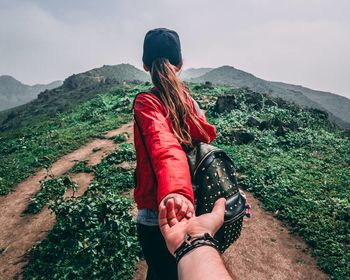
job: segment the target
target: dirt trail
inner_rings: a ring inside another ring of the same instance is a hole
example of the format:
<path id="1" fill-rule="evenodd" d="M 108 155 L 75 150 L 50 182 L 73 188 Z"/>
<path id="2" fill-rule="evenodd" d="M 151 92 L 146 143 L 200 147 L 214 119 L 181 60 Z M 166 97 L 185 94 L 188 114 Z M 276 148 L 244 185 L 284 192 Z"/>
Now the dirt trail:
<path id="1" fill-rule="evenodd" d="M 245 279 L 249 275 L 249 279 L 267 279 L 271 280 L 290 279 L 315 279 L 319 280 L 328 278 L 329 277 L 317 268 L 315 259 L 310 255 L 310 251 L 304 241 L 299 237 L 291 234 L 271 213 L 264 210 L 259 201 L 253 198 L 252 194 L 247 193 L 248 198 L 253 207 L 253 218 L 245 220 L 243 232 L 239 240 L 228 249 L 224 256 L 227 265 L 232 273 L 239 279 Z"/>
<path id="2" fill-rule="evenodd" d="M 310 255 L 306 244 L 299 238 L 290 234 L 272 214 L 267 212 L 261 207 L 260 202 L 253 198 L 251 194 L 247 193 L 249 200 L 253 207 L 253 218 L 245 221 L 241 238 L 225 252 L 224 257 L 227 267 L 239 279 L 277 280 L 284 279 L 328 279 L 328 277 L 317 268 L 315 261 Z M 4 197 L 0 197 L 0 248 L 6 249 L 0 256 L 0 279 L 11 279 L 15 274 L 20 272 L 24 264 L 23 255 L 39 240 L 43 239 L 55 222 L 55 217 L 46 209 L 37 215 L 33 215 L 21 217 L 21 213 L 25 208 L 30 198 L 39 190 L 40 182 L 45 176 L 45 170 L 39 170 L 36 174 L 19 184 L 14 192 Z M 88 160 L 90 165 L 94 165 L 100 162 L 102 158 L 112 151 L 116 146 L 111 140 L 98 139 L 69 154 L 64 156 L 53 164 L 51 170 L 55 176 L 61 175 L 73 167 L 76 162 L 82 160 Z M 93 178 L 91 174 L 79 173 L 73 175 L 73 179 L 80 187 L 76 195 L 81 195 Z M 113 137 L 120 133 L 128 132 L 130 137 L 127 142 L 131 143 L 133 138 L 132 133 L 132 124 L 129 123 L 116 130 L 109 131 L 106 137 Z M 141 261 L 133 279 L 138 280 L 145 280 L 146 266 L 145 262 Z M 93 154 L 92 148 L 102 148 Z M 72 194 L 68 191 L 66 195 Z"/>
<path id="3" fill-rule="evenodd" d="M 22 212 L 26 207 L 30 199 L 40 188 L 40 183 L 45 177 L 47 173 L 45 169 L 41 169 L 21 183 L 16 186 L 15 191 L 6 196 L 0 197 L 0 248 L 2 252 L 0 255 L 0 279 L 11 279 L 20 272 L 25 263 L 23 256 L 38 241 L 44 238 L 47 232 L 51 229 L 55 222 L 55 216 L 46 208 L 37 215 L 28 215 L 22 216 Z M 62 157 L 53 164 L 50 169 L 50 173 L 54 176 L 60 176 L 72 168 L 78 161 L 87 160 L 89 165 L 94 165 L 99 163 L 103 158 L 114 150 L 117 145 L 112 140 L 106 139 L 97 139 L 90 142 L 84 146 Z M 72 174 L 72 179 L 80 186 L 74 196 L 82 195 L 93 178 L 93 174 L 84 173 Z M 129 123 L 117 129 L 109 131 L 106 135 L 109 139 L 119 134 L 131 130 L 133 124 Z M 68 190 L 64 196 L 72 196 L 72 191 Z M 99 151 L 93 152 L 94 147 Z M 127 142 L 131 142 L 130 138 Z"/>

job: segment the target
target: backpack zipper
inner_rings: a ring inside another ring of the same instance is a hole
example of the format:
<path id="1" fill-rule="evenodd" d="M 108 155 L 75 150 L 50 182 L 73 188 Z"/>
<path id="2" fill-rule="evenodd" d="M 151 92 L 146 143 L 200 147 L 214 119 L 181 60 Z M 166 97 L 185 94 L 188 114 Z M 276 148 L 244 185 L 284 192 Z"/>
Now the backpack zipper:
<path id="1" fill-rule="evenodd" d="M 243 208 L 243 211 L 236 216 L 229 220 L 225 220 L 224 223 L 229 223 L 234 221 L 237 220 L 245 215 L 245 208 Z"/>

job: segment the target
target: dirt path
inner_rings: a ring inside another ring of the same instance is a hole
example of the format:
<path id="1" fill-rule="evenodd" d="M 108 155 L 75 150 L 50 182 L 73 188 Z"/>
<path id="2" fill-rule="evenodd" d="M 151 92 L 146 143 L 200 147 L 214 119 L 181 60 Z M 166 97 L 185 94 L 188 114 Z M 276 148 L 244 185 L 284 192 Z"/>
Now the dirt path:
<path id="1" fill-rule="evenodd" d="M 224 257 L 227 267 L 239 279 L 277 280 L 284 279 L 328 279 L 328 277 L 317 268 L 314 259 L 310 256 L 308 248 L 300 238 L 290 234 L 272 214 L 267 212 L 260 206 L 260 202 L 253 198 L 251 194 L 247 193 L 249 200 L 253 206 L 253 218 L 245 222 L 241 238 L 225 252 Z M 14 192 L 4 197 L 0 197 L 0 248 L 5 249 L 0 256 L 0 279 L 11 279 L 15 274 L 20 272 L 24 264 L 22 256 L 39 240 L 43 239 L 55 222 L 55 218 L 46 208 L 38 214 L 21 217 L 21 213 L 27 205 L 30 198 L 39 190 L 40 182 L 45 176 L 45 170 L 39 170 L 36 174 L 19 184 Z M 51 170 L 56 177 L 63 174 L 73 167 L 77 161 L 88 160 L 90 165 L 98 164 L 102 159 L 116 147 L 113 141 L 104 139 L 98 139 L 63 157 L 54 163 Z M 91 174 L 79 173 L 73 175 L 73 179 L 80 187 L 76 195 L 81 195 L 86 189 L 88 185 L 93 178 Z M 116 130 L 109 131 L 106 137 L 112 137 L 120 133 L 128 132 L 130 137 L 127 142 L 132 143 L 132 125 L 129 123 Z M 145 262 L 141 261 L 133 279 L 138 280 L 145 280 L 146 266 Z M 102 148 L 96 152 L 92 152 L 92 148 Z M 69 190 L 65 195 L 70 195 Z"/>
<path id="2" fill-rule="evenodd" d="M 244 279 L 249 275 L 249 279 L 267 279 L 271 280 L 290 279 L 315 279 L 319 280 L 328 278 L 329 277 L 317 268 L 315 259 L 310 254 L 310 250 L 302 239 L 290 233 L 271 213 L 264 210 L 259 201 L 253 198 L 252 194 L 247 193 L 248 198 L 253 207 L 253 218 L 245 221 L 244 227 L 241 238 L 225 252 L 224 257 L 226 264 L 234 275 L 239 279 Z"/>
<path id="3" fill-rule="evenodd" d="M 21 269 L 25 264 L 23 256 L 36 242 L 44 238 L 55 222 L 55 216 L 46 208 L 37 215 L 28 215 L 22 216 L 22 212 L 26 207 L 30 199 L 40 188 L 40 183 L 45 177 L 47 172 L 43 169 L 36 171 L 36 173 L 15 187 L 15 191 L 6 196 L 0 197 L 0 248 L 2 252 L 0 255 L 0 279 L 12 279 L 16 274 L 20 273 Z M 73 167 L 78 161 L 87 160 L 89 165 L 94 165 L 99 163 L 103 158 L 114 150 L 116 145 L 112 140 L 106 139 L 97 139 L 90 142 L 84 146 L 62 157 L 53 164 L 50 169 L 52 174 L 56 177 L 62 175 Z M 93 174 L 84 173 L 72 174 L 72 180 L 80 186 L 75 195 L 78 196 L 84 193 L 87 187 L 93 178 Z M 131 131 L 132 125 L 129 123 L 117 129 L 109 131 L 106 136 L 110 138 L 127 131 Z M 69 197 L 72 193 L 69 189 L 65 195 Z M 93 152 L 94 147 L 100 150 Z M 130 138 L 127 142 L 131 142 Z"/>

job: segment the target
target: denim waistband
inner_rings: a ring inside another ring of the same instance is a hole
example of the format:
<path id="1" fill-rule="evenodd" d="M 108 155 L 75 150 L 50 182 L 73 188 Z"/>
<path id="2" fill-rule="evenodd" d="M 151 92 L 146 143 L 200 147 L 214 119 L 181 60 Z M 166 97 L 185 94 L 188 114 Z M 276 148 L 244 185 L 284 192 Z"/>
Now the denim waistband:
<path id="1" fill-rule="evenodd" d="M 150 209 L 144 208 L 143 209 L 139 209 L 138 212 L 136 219 L 136 222 L 143 225 L 152 226 L 158 226 L 158 212 Z"/>

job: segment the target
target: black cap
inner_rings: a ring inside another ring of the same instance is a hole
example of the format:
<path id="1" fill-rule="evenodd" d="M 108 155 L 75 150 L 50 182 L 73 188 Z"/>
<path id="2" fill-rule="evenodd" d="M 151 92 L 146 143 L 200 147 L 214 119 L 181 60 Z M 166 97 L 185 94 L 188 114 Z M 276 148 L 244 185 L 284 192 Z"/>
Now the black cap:
<path id="1" fill-rule="evenodd" d="M 145 36 L 143 48 L 143 62 L 147 67 L 151 68 L 153 60 L 157 58 L 162 57 L 167 58 L 171 64 L 175 66 L 179 64 L 182 60 L 180 40 L 178 35 L 175 31 L 164 28 L 159 28 L 148 31 Z"/>

